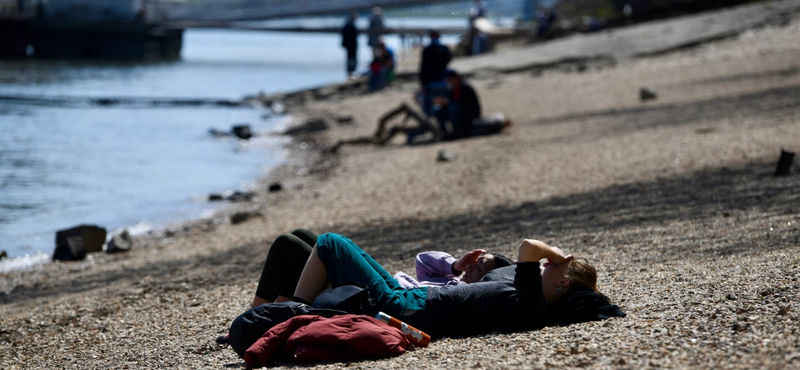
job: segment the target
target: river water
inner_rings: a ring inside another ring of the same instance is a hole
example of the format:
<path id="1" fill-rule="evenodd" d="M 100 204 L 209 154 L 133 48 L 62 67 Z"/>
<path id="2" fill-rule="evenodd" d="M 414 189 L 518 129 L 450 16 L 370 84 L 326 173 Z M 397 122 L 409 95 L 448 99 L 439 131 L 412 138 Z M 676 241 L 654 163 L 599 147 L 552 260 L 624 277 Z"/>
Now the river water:
<path id="1" fill-rule="evenodd" d="M 181 220 L 206 216 L 218 205 L 205 202 L 206 194 L 231 189 L 246 189 L 256 179 L 283 159 L 282 138 L 266 135 L 247 143 L 212 138 L 208 133 L 209 127 L 227 131 L 232 124 L 247 123 L 257 132 L 275 131 L 286 125 L 286 117 L 263 117 L 267 112 L 255 107 L 234 108 L 214 106 L 174 107 L 139 105 L 96 106 L 88 103 L 91 99 L 133 97 L 146 100 L 199 98 L 236 99 L 260 92 L 271 93 L 294 90 L 342 81 L 344 77 L 344 58 L 337 35 L 201 30 L 187 30 L 181 62 L 125 63 L 26 60 L 18 61 L 0 61 L 0 95 L 30 98 L 55 98 L 57 103 L 0 101 L 0 248 L 13 257 L 51 253 L 54 247 L 54 231 L 83 223 L 101 225 L 110 231 L 134 225 L 137 231 Z"/>
<path id="2" fill-rule="evenodd" d="M 290 122 L 290 117 L 272 115 L 259 107 L 179 106 L 140 104 L 97 105 L 91 102 L 105 98 L 134 98 L 138 101 L 204 98 L 234 100 L 261 92 L 271 94 L 341 82 L 345 79 L 344 53 L 338 35 L 221 30 L 186 30 L 181 61 L 171 62 L 137 63 L 32 60 L 0 61 L 0 250 L 5 250 L 11 258 L 0 262 L 0 272 L 48 260 L 54 248 L 55 231 L 79 224 L 96 224 L 111 232 L 125 228 L 140 232 L 178 221 L 208 216 L 220 205 L 206 201 L 208 193 L 247 188 L 285 158 L 284 137 L 266 134 L 246 143 L 230 139 L 216 139 L 207 133 L 210 128 L 228 131 L 233 124 L 248 123 L 258 134 L 280 131 Z M 360 47 L 360 70 L 365 70 L 371 55 L 367 47 Z M 400 38 L 389 36 L 386 43 L 398 51 Z M 432 21 L 443 25 L 454 20 Z M 418 20 L 430 25 L 432 20 Z"/>

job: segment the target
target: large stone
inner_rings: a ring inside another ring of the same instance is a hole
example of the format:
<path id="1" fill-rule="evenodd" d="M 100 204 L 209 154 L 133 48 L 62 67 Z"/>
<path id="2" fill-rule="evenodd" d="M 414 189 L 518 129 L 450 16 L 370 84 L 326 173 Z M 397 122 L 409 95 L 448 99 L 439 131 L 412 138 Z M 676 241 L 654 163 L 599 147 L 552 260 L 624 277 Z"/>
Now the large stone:
<path id="1" fill-rule="evenodd" d="M 253 135 L 250 126 L 245 124 L 241 124 L 243 125 L 234 125 L 232 128 L 232 133 L 236 136 L 242 139 L 247 140 L 253 137 Z"/>
<path id="2" fill-rule="evenodd" d="M 0 260 L 2 260 L 8 258 L 7 252 L 4 250 L 0 250 Z"/>
<path id="3" fill-rule="evenodd" d="M 104 228 L 92 225 L 80 225 L 73 228 L 57 231 L 55 241 L 56 247 L 53 256 L 53 260 L 63 260 L 68 261 L 81 260 L 85 258 L 87 253 L 100 252 L 105 242 L 107 232 Z"/>
<path id="4" fill-rule="evenodd" d="M 126 252 L 131 250 L 133 246 L 133 241 L 128 231 L 124 229 L 124 231 L 120 233 L 113 236 L 112 237 L 108 244 L 106 251 L 108 253 Z"/>

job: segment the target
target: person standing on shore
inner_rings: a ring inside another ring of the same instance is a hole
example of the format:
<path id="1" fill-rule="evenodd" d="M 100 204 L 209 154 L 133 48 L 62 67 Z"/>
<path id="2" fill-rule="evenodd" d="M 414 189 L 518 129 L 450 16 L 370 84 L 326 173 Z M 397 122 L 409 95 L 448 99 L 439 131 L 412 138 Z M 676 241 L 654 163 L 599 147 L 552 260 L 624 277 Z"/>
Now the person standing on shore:
<path id="1" fill-rule="evenodd" d="M 341 31 L 342 41 L 341 45 L 345 49 L 347 54 L 346 65 L 348 77 L 352 77 L 357 67 L 358 32 L 355 24 L 358 14 L 354 12 L 349 15 L 349 16 L 344 26 Z"/>
<path id="2" fill-rule="evenodd" d="M 381 39 L 385 31 L 384 22 L 382 14 L 382 8 L 378 7 L 374 7 L 372 11 L 372 17 L 371 15 L 368 31 L 368 45 L 374 49 L 378 48 L 380 45 Z"/>
<path id="3" fill-rule="evenodd" d="M 424 112 L 429 115 L 435 115 L 433 108 L 433 101 L 436 96 L 447 96 L 447 84 L 445 80 L 445 71 L 452 58 L 450 51 L 447 46 L 440 44 L 440 33 L 432 28 L 428 33 L 431 43 L 422 50 L 421 61 L 419 75 L 420 87 L 423 101 L 422 104 Z"/>

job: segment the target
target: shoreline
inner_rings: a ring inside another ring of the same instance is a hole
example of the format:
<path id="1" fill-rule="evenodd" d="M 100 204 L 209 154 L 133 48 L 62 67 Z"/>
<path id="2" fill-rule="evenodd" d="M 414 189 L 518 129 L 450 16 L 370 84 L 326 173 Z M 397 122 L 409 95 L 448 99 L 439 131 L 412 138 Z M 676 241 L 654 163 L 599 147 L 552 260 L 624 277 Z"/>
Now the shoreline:
<path id="1" fill-rule="evenodd" d="M 415 86 L 402 84 L 375 95 L 333 97 L 308 103 L 292 115 L 353 116 L 353 123 L 291 141 L 289 161 L 261 180 L 262 203 L 240 206 L 264 214 L 242 224 L 212 223 L 162 237 L 140 239 L 128 255 L 100 255 L 88 262 L 54 264 L 44 271 L 5 275 L 12 288 L 0 297 L 0 363 L 8 368 L 48 366 L 77 367 L 74 360 L 94 366 L 213 368 L 242 366 L 233 351 L 212 342 L 249 303 L 269 243 L 279 234 L 301 226 L 348 235 L 390 271 L 413 271 L 413 257 L 418 249 L 444 250 L 456 255 L 477 246 L 510 255 L 522 237 L 535 237 L 589 258 L 600 268 L 600 287 L 629 317 L 529 332 L 444 339 L 396 358 L 354 364 L 367 367 L 406 368 L 409 362 L 434 369 L 458 363 L 467 367 L 718 368 L 766 368 L 798 365 L 792 331 L 798 321 L 800 297 L 798 175 L 772 177 L 780 147 L 796 151 L 800 136 L 798 102 L 800 46 L 796 42 L 800 21 L 795 13 L 788 24 L 767 26 L 696 47 L 604 65 L 472 76 L 487 113 L 501 110 L 515 121 L 509 133 L 409 148 L 395 141 L 384 147 L 344 146 L 336 155 L 326 156 L 322 150 L 338 140 L 371 134 L 378 115 L 409 98 Z M 637 95 L 643 85 L 657 90 L 658 99 L 642 103 Z M 434 159 L 441 149 L 455 153 L 453 161 L 440 164 Z M 275 180 L 283 183 L 283 191 L 270 193 L 264 187 Z M 51 348 L 52 338 L 71 338 L 58 348 Z M 333 369 L 342 363 L 316 365 Z"/>

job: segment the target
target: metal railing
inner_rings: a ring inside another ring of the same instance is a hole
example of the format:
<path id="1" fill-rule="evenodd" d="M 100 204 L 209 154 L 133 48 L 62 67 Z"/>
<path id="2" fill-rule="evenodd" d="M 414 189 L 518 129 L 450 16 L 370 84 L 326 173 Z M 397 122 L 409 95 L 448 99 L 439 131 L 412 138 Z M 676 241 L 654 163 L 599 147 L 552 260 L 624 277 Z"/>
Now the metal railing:
<path id="1" fill-rule="evenodd" d="M 370 9 L 377 6 L 384 7 L 396 7 L 452 1 L 453 0 L 225 0 L 145 0 L 147 20 L 153 22 L 220 22 L 254 20 L 288 17 L 337 14 Z"/>

